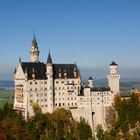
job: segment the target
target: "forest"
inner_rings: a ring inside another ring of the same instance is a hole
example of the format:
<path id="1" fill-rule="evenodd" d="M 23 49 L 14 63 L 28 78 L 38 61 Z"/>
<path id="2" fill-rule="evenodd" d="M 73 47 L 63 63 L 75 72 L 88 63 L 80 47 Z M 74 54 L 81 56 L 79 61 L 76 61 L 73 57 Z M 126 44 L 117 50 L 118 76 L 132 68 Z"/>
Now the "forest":
<path id="1" fill-rule="evenodd" d="M 93 135 L 90 125 L 82 118 L 81 118 L 79 122 L 75 121 L 72 116 L 71 112 L 62 108 L 55 110 L 52 114 L 48 113 L 43 114 L 41 110 L 37 104 L 36 103 L 33 107 L 34 111 L 34 116 L 32 117 L 28 117 L 27 121 L 24 120 L 20 113 L 15 112 L 13 109 L 13 105 L 8 103 L 5 104 L 3 108 L 0 109 L 0 140 L 96 140 L 94 139 L 103 140 L 140 140 L 140 104 L 139 100 L 138 95 L 134 94 L 132 94 L 130 98 L 126 99 L 119 96 L 114 97 L 114 102 L 113 106 L 109 108 L 108 112 L 108 116 L 110 116 L 106 119 L 107 125 L 108 130 L 104 130 L 101 125 L 97 126 L 95 135 Z"/>

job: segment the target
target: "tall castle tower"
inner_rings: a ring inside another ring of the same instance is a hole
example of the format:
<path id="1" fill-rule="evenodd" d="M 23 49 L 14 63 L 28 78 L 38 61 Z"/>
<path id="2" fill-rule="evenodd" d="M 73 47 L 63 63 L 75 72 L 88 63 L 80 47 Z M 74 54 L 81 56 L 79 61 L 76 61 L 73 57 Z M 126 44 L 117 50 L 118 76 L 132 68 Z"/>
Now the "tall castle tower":
<path id="1" fill-rule="evenodd" d="M 37 42 L 35 37 L 35 33 L 32 41 L 32 46 L 30 51 L 31 57 L 31 62 L 39 62 L 39 52 Z"/>
<path id="2" fill-rule="evenodd" d="M 93 78 L 90 76 L 88 80 L 88 86 L 91 88 L 95 87 L 94 86 L 93 82 Z"/>
<path id="3" fill-rule="evenodd" d="M 107 75 L 108 81 L 109 86 L 111 90 L 111 92 L 112 90 L 114 94 L 119 94 L 120 92 L 120 87 L 119 89 L 120 85 L 119 86 L 120 75 L 118 73 L 118 69 L 117 71 L 118 65 L 113 61 L 109 66 L 110 72 L 108 76 Z"/>
<path id="4" fill-rule="evenodd" d="M 53 112 L 54 102 L 54 94 L 53 96 L 54 91 L 53 93 L 54 89 L 52 88 L 54 88 L 53 83 L 54 79 L 53 78 L 53 66 L 52 59 L 50 53 L 51 52 L 49 52 L 47 60 L 46 69 L 46 74 L 48 81 L 47 87 L 48 91 L 48 96 L 47 94 L 48 98 L 48 110 L 49 112 Z"/>

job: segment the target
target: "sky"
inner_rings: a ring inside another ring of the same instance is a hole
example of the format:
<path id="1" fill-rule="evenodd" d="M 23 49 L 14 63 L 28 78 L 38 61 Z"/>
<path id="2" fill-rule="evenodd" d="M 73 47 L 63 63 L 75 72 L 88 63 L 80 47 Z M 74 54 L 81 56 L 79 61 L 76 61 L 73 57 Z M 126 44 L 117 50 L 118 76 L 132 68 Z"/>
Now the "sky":
<path id="1" fill-rule="evenodd" d="M 0 80 L 13 80 L 13 73 L 18 64 L 19 58 L 20 56 L 22 61 L 26 62 L 30 61 L 30 51 L 34 32 L 35 33 L 40 53 L 40 61 L 45 63 L 47 60 L 48 52 L 50 51 L 54 63 L 76 63 L 80 70 L 82 77 L 85 78 L 92 76 L 96 79 L 106 78 L 106 77 L 109 72 L 109 65 L 113 60 L 118 64 L 118 68 L 122 78 L 140 78 L 140 0 L 19 0 L 1 0 L 0 3 Z"/>

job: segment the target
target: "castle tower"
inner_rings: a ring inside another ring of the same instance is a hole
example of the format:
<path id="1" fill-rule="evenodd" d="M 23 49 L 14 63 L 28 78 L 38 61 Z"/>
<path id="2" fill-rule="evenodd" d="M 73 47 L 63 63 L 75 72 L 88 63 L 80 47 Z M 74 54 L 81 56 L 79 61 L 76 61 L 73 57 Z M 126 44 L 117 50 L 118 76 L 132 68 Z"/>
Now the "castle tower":
<path id="1" fill-rule="evenodd" d="M 31 57 L 31 62 L 39 62 L 39 52 L 37 42 L 35 37 L 35 33 L 32 41 L 32 46 L 30 51 Z"/>
<path id="2" fill-rule="evenodd" d="M 90 76 L 88 80 L 88 86 L 91 88 L 93 88 L 93 78 Z"/>
<path id="3" fill-rule="evenodd" d="M 48 92 L 47 96 L 48 102 L 48 110 L 50 113 L 53 112 L 54 102 L 54 91 L 53 93 L 54 89 L 52 88 L 54 88 L 53 81 L 53 66 L 52 59 L 50 53 L 51 52 L 49 52 L 47 60 L 46 69 L 46 73 L 48 81 L 47 86 Z"/>
<path id="4" fill-rule="evenodd" d="M 109 66 L 110 72 L 108 76 L 107 75 L 108 81 L 108 83 L 111 90 L 114 94 L 119 94 L 120 92 L 120 88 L 119 84 L 120 76 L 118 73 L 118 69 L 117 71 L 118 65 L 113 61 Z"/>

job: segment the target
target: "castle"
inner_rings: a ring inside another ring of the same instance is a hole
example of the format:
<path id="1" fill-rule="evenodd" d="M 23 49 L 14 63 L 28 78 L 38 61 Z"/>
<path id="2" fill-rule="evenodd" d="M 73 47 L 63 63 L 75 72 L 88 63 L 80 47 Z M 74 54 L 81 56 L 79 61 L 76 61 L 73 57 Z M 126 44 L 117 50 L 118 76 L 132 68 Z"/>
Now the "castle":
<path id="1" fill-rule="evenodd" d="M 102 87 L 98 88 L 94 86 L 93 78 L 91 76 L 88 80 L 87 84 L 82 85 L 80 73 L 76 64 L 54 64 L 52 60 L 50 52 L 48 54 L 47 62 L 43 63 L 39 61 L 39 53 L 38 45 L 34 34 L 32 42 L 32 46 L 30 52 L 31 58 L 31 62 L 23 62 L 19 58 L 19 63 L 14 73 L 15 89 L 14 109 L 21 112 L 26 120 L 28 115 L 30 116 L 34 115 L 33 110 L 33 105 L 37 103 L 41 108 L 43 113 L 52 112 L 58 108 L 63 108 L 67 109 L 71 111 L 74 118 L 79 121 L 82 116 L 90 125 L 93 131 L 96 129 L 97 124 L 101 124 L 106 129 L 106 119 L 108 116 L 107 110 L 113 103 L 114 96 L 119 93 L 119 82 L 120 76 L 117 70 L 118 65 L 113 61 L 109 66 L 109 75 L 107 76 L 108 80 L 108 87 Z"/>

